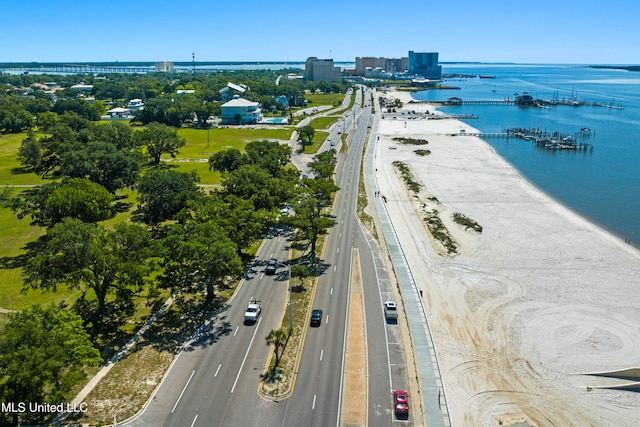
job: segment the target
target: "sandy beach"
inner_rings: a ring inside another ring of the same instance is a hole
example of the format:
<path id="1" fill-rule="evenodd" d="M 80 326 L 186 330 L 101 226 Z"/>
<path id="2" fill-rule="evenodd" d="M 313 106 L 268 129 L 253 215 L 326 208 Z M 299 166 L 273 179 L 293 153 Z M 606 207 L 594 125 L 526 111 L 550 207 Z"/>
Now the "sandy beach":
<path id="1" fill-rule="evenodd" d="M 637 426 L 640 412 L 640 393 L 599 387 L 630 384 L 634 380 L 607 378 L 585 374 L 640 367 L 640 252 L 599 227 L 578 216 L 527 182 L 483 140 L 469 135 L 447 136 L 476 130 L 457 120 L 407 119 L 399 110 L 397 116 L 380 121 L 375 157 L 376 178 L 410 266 L 424 296 L 444 378 L 454 426 L 495 426 L 524 421 L 536 426 Z M 424 217 L 438 215 L 455 244 L 457 253 L 451 253 L 427 232 Z M 403 161 L 421 187 L 417 194 L 408 190 L 392 162 Z M 433 106 L 409 103 L 411 95 L 404 92 L 384 93 L 377 94 L 402 99 L 405 111 L 434 112 Z M 461 213 L 483 227 L 480 233 L 452 221 L 453 213 Z M 420 146 L 401 144 L 394 137 L 426 139 L 429 144 Z M 418 156 L 414 150 L 430 150 L 430 155 Z"/>

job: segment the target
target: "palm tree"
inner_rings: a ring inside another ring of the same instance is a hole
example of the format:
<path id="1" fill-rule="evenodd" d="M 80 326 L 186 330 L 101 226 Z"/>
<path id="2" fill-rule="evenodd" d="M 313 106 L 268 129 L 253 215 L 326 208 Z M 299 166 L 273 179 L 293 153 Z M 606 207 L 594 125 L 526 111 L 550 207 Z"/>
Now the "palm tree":
<path id="1" fill-rule="evenodd" d="M 288 339 L 287 333 L 282 329 L 272 329 L 269 333 L 265 338 L 267 345 L 274 345 L 275 364 L 276 368 L 279 364 L 280 358 L 280 350 L 286 343 Z"/>

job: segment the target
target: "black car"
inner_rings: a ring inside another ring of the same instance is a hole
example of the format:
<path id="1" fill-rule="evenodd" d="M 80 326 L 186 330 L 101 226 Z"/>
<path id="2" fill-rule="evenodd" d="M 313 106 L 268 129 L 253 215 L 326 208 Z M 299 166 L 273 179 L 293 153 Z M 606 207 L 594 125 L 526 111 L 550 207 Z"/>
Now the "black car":
<path id="1" fill-rule="evenodd" d="M 265 273 L 269 275 L 273 275 L 275 274 L 277 270 L 277 266 L 278 262 L 277 259 L 273 258 L 268 261 L 265 271 Z"/>
<path id="2" fill-rule="evenodd" d="M 314 309 L 311 314 L 310 323 L 313 326 L 319 326 L 321 323 L 323 311 L 319 309 Z"/>

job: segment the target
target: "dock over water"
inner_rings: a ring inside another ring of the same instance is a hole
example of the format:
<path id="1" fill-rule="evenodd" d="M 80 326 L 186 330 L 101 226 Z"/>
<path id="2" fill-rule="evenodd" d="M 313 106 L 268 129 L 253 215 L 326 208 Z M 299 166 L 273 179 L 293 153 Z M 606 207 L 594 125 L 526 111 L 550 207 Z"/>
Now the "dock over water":
<path id="1" fill-rule="evenodd" d="M 529 128 L 510 128 L 500 132 L 479 132 L 475 133 L 463 131 L 455 134 L 446 134 L 449 136 L 477 136 L 483 138 L 516 138 L 532 142 L 536 147 L 553 150 L 593 151 L 593 145 L 589 143 L 579 142 L 575 136 L 564 133 L 556 132 L 551 133 L 537 129 Z M 591 132 L 585 132 L 585 127 L 575 135 L 590 136 Z"/>

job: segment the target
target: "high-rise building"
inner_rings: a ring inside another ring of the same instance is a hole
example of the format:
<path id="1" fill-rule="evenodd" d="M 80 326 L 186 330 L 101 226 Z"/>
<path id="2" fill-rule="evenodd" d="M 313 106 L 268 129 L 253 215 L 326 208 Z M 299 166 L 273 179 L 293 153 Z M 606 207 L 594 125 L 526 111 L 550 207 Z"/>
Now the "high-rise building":
<path id="1" fill-rule="evenodd" d="M 399 58 L 389 58 L 381 57 L 377 58 L 373 57 L 356 57 L 356 66 L 354 72 L 355 75 L 365 75 L 368 68 L 372 70 L 379 69 L 391 74 L 401 73 L 407 70 L 407 57 Z"/>
<path id="2" fill-rule="evenodd" d="M 332 59 L 319 59 L 316 57 L 310 57 L 306 60 L 304 78 L 308 81 L 321 81 L 340 82 L 342 77 L 340 67 L 335 67 Z"/>
<path id="3" fill-rule="evenodd" d="M 441 80 L 442 68 L 438 63 L 438 52 L 417 52 L 409 51 L 408 56 L 408 73 L 411 75 L 418 75 L 431 80 Z"/>

